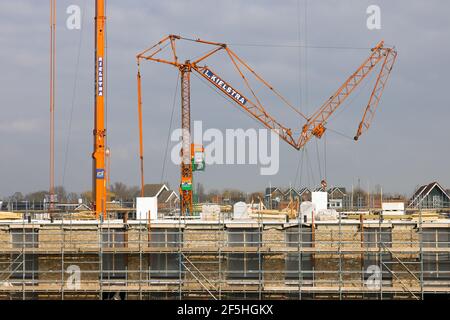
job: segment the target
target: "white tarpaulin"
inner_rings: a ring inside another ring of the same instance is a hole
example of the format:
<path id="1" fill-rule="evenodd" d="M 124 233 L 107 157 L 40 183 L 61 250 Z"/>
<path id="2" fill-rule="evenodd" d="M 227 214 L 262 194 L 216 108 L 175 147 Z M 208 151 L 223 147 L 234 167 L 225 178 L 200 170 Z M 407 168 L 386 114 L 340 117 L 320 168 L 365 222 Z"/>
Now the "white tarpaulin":
<path id="1" fill-rule="evenodd" d="M 316 211 L 315 205 L 311 202 L 307 201 L 305 201 L 301 203 L 300 208 L 301 218 L 303 223 L 311 223 L 313 214 L 315 215 L 315 211 Z"/>
<path id="2" fill-rule="evenodd" d="M 312 192 L 312 203 L 314 204 L 317 211 L 317 212 L 323 210 L 327 210 L 328 206 L 328 193 L 326 192 Z"/>
<path id="3" fill-rule="evenodd" d="M 247 219 L 249 218 L 248 211 L 248 205 L 244 202 L 237 202 L 233 207 L 233 218 L 236 219 Z"/>
<path id="4" fill-rule="evenodd" d="M 388 203 L 384 202 L 383 201 L 382 206 L 383 215 L 404 215 L 405 213 L 404 203 L 402 202 L 390 202 Z"/>
<path id="5" fill-rule="evenodd" d="M 221 210 L 219 205 L 216 205 L 209 204 L 205 205 L 202 205 L 202 211 L 200 214 L 201 219 L 204 220 L 218 220 Z"/>
<path id="6" fill-rule="evenodd" d="M 157 197 L 144 197 L 142 198 L 140 197 L 136 199 L 136 216 L 137 220 L 148 220 L 148 214 L 150 211 L 150 219 L 153 220 L 157 220 L 158 212 L 158 204 Z"/>

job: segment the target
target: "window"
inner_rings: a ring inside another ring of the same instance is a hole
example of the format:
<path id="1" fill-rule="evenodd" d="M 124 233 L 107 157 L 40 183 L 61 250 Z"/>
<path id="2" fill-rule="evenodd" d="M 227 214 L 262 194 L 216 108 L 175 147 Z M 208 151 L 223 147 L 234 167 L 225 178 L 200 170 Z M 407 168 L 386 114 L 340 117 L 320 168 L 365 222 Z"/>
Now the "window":
<path id="1" fill-rule="evenodd" d="M 441 196 L 437 195 L 433 195 L 432 200 L 432 204 L 433 202 L 432 207 L 435 208 L 441 208 L 442 206 L 442 200 Z"/>
<path id="2" fill-rule="evenodd" d="M 364 246 L 367 247 L 378 247 L 380 241 L 382 246 L 391 247 L 392 247 L 392 235 L 391 228 L 364 228 Z"/>
<path id="3" fill-rule="evenodd" d="M 178 229 L 155 229 L 150 232 L 149 237 L 149 247 L 162 247 L 173 248 L 177 247 L 182 243 L 182 239 L 183 233 Z"/>
<path id="4" fill-rule="evenodd" d="M 102 230 L 102 247 L 105 248 L 118 248 L 125 247 L 125 233 L 126 231 L 122 229 L 105 229 L 107 230 Z"/>
<path id="5" fill-rule="evenodd" d="M 337 208 L 338 209 L 342 208 L 343 207 L 343 203 L 342 199 L 330 199 L 329 203 L 329 207 L 333 209 Z"/>
<path id="6" fill-rule="evenodd" d="M 423 262 L 424 280 L 450 280 L 450 261 L 448 253 L 424 253 L 423 258 Z M 450 228 L 427 228 L 422 230 L 422 234 L 421 236 L 423 247 L 428 248 L 448 248 L 450 241 Z"/>
<path id="7" fill-rule="evenodd" d="M 150 279 L 178 279 L 180 276 L 180 271 L 184 270 L 183 266 L 180 263 L 180 253 L 153 253 L 149 255 L 149 275 Z M 150 232 L 149 246 L 152 247 L 177 248 L 183 241 L 183 234 L 181 230 L 171 228 L 173 229 L 155 229 Z"/>
<path id="8" fill-rule="evenodd" d="M 126 275 L 127 255 L 122 253 L 111 253 L 107 252 L 102 254 L 102 264 L 103 268 L 102 278 L 107 280 L 114 279 L 125 279 Z M 120 248 L 125 247 L 125 230 L 121 229 L 108 229 L 102 231 L 102 248 Z"/>
<path id="9" fill-rule="evenodd" d="M 422 243 L 423 247 L 429 248 L 430 247 L 436 247 L 436 237 L 437 229 L 423 229 L 421 237 L 422 239 Z"/>
<path id="10" fill-rule="evenodd" d="M 38 255 L 36 254 L 22 253 L 24 254 L 11 254 L 11 279 L 29 279 L 33 280 L 38 278 Z M 38 248 L 38 230 L 34 229 L 16 229 L 11 230 L 12 248 Z"/>
<path id="11" fill-rule="evenodd" d="M 312 253 L 300 253 L 300 255 L 297 253 L 287 253 L 285 263 L 286 279 L 291 280 L 299 280 L 299 276 L 301 275 L 302 279 L 306 279 L 311 280 L 313 277 Z M 296 228 L 291 228 L 286 230 L 286 242 L 288 247 L 312 247 L 312 233 L 310 228 L 300 228 L 302 229 Z M 301 259 L 301 264 L 299 263 L 299 259 Z M 299 243 L 300 238 L 303 240 Z"/>
<path id="12" fill-rule="evenodd" d="M 262 262 L 258 253 L 249 253 L 231 253 L 227 255 L 228 267 L 228 277 L 231 279 L 257 279 L 259 278 Z M 228 232 L 228 244 L 232 247 L 258 247 L 261 242 L 261 234 L 259 230 L 255 228 L 251 229 L 230 229 Z"/>
<path id="13" fill-rule="evenodd" d="M 439 254 L 431 253 L 425 253 L 423 256 L 423 262 L 424 280 L 450 280 L 450 254 L 446 253 L 437 253 Z"/>
<path id="14" fill-rule="evenodd" d="M 441 247 L 447 248 L 450 247 L 450 228 L 439 228 L 437 233 L 438 246 Z"/>
<path id="15" fill-rule="evenodd" d="M 232 229 L 228 230 L 228 240 L 229 246 L 234 247 L 257 247 L 260 242 L 261 234 L 257 228 L 249 229 L 238 229 Z"/>
<path id="16" fill-rule="evenodd" d="M 12 247 L 15 248 L 38 248 L 38 230 L 34 229 L 13 229 L 12 231 L 11 229 L 12 241 Z"/>
<path id="17" fill-rule="evenodd" d="M 426 228 L 428 229 L 423 229 L 422 234 L 422 242 L 424 247 L 430 247 L 434 248 L 438 247 L 442 248 L 446 248 L 450 246 L 450 228 Z"/>
<path id="18" fill-rule="evenodd" d="M 149 261 L 149 271 L 150 279 L 177 279 L 180 277 L 180 273 L 183 269 L 183 266 L 180 266 L 180 254 L 176 253 L 165 253 L 159 254 L 150 254 Z"/>

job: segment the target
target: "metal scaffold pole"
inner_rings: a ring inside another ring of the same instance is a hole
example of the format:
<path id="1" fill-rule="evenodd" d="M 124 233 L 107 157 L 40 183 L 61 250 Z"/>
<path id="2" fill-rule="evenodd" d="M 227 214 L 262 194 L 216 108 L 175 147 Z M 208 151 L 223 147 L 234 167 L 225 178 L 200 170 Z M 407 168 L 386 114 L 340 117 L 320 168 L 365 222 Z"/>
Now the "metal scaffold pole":
<path id="1" fill-rule="evenodd" d="M 419 243 L 420 249 L 419 247 L 420 253 L 419 252 L 420 266 L 420 282 L 421 298 L 423 301 L 424 297 L 424 267 L 423 262 L 424 258 L 423 249 L 423 239 L 422 218 L 422 212 L 421 203 L 419 206 Z"/>

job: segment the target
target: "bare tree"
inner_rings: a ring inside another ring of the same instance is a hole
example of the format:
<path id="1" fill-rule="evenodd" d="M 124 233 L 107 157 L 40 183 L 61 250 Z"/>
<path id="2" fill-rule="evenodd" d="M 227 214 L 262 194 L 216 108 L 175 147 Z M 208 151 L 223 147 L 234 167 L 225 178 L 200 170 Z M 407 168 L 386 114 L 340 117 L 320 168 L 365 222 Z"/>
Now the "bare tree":
<path id="1" fill-rule="evenodd" d="M 358 187 L 354 189 L 353 194 L 353 206 L 356 208 L 362 208 L 366 207 L 367 203 L 367 192 L 361 188 L 359 187 Z"/>
<path id="2" fill-rule="evenodd" d="M 54 188 L 54 192 L 57 196 L 57 201 L 61 203 L 67 202 L 67 193 L 64 187 L 62 186 L 58 186 Z"/>
<path id="3" fill-rule="evenodd" d="M 235 202 L 245 201 L 246 199 L 245 193 L 239 190 L 233 189 L 225 189 L 222 194 L 223 196 L 224 201 L 231 203 L 237 203 Z"/>
<path id="4" fill-rule="evenodd" d="M 127 201 L 131 200 L 136 197 L 140 196 L 140 188 L 136 186 L 129 187 L 125 184 L 121 182 L 116 182 L 111 186 L 110 190 L 114 195 L 116 200 L 120 200 Z"/>
<path id="5" fill-rule="evenodd" d="M 260 198 L 261 199 L 264 200 L 264 194 L 261 192 L 252 192 L 254 193 L 250 193 L 248 197 L 247 202 L 252 202 L 250 201 L 258 202 Z"/>
<path id="6" fill-rule="evenodd" d="M 77 203 L 79 198 L 80 198 L 80 195 L 76 193 L 72 192 L 70 192 L 67 196 L 67 201 L 70 203 Z"/>
<path id="7" fill-rule="evenodd" d="M 141 192 L 141 188 L 137 186 L 133 186 L 128 189 L 128 197 L 124 200 L 131 200 L 135 198 L 140 196 Z"/>
<path id="8" fill-rule="evenodd" d="M 198 183 L 196 192 L 199 200 L 198 200 L 199 202 L 204 201 L 206 197 L 205 193 L 205 189 L 203 185 L 200 183 Z"/>
<path id="9" fill-rule="evenodd" d="M 36 202 L 42 202 L 48 196 L 49 192 L 47 191 L 38 191 L 26 195 L 24 199 L 31 202 L 35 201 Z"/>
<path id="10" fill-rule="evenodd" d="M 92 191 L 86 191 L 81 194 L 81 197 L 84 203 L 88 203 L 88 204 L 92 202 L 93 198 L 92 193 Z"/>
<path id="11" fill-rule="evenodd" d="M 110 189 L 111 191 L 115 195 L 116 199 L 120 199 L 124 200 L 125 199 L 129 196 L 128 192 L 129 192 L 128 188 L 124 183 L 120 182 L 114 182 L 116 183 L 112 184 Z"/>
<path id="12" fill-rule="evenodd" d="M 10 197 L 8 198 L 12 201 L 23 201 L 24 199 L 24 197 L 22 193 L 20 192 L 16 192 Z"/>

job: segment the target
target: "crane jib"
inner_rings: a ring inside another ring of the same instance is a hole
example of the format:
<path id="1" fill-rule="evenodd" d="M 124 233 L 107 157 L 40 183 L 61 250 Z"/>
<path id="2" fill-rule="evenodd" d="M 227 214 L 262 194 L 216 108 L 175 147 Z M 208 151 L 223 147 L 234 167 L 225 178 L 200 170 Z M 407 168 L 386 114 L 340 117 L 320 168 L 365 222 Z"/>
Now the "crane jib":
<path id="1" fill-rule="evenodd" d="M 227 83 L 216 75 L 210 70 L 206 68 L 203 71 L 203 75 L 205 75 L 208 79 L 216 84 L 220 89 L 231 97 L 235 100 L 244 105 L 247 103 L 247 99 L 234 89 Z"/>

